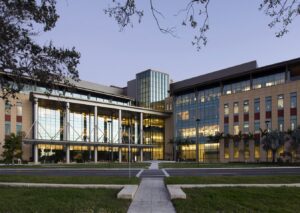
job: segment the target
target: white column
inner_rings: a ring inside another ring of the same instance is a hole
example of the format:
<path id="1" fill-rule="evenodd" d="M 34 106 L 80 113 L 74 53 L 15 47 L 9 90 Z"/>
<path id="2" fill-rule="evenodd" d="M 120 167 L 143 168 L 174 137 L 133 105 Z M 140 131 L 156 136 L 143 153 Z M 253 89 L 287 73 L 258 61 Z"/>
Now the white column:
<path id="1" fill-rule="evenodd" d="M 65 116 L 65 122 L 64 126 L 65 132 L 64 130 L 65 134 L 65 140 L 69 142 L 70 140 L 70 110 L 70 106 L 69 102 L 66 103 Z M 68 143 L 66 146 L 66 163 L 69 164 L 70 162 L 70 146 Z"/>
<path id="2" fill-rule="evenodd" d="M 119 144 L 123 143 L 122 142 L 122 111 L 120 108 L 119 111 L 118 124 L 118 128 L 119 132 L 118 130 L 118 136 Z"/>
<path id="3" fill-rule="evenodd" d="M 122 144 L 122 111 L 123 110 L 119 109 L 118 125 L 118 143 L 121 144 Z M 122 152 L 120 146 L 119 148 L 119 163 L 123 162 L 122 161 Z"/>
<path id="4" fill-rule="evenodd" d="M 69 164 L 70 162 L 70 145 L 67 145 L 66 148 L 66 163 Z"/>
<path id="5" fill-rule="evenodd" d="M 137 118 L 138 120 L 137 116 L 134 116 L 134 144 L 138 144 L 138 140 L 139 140 L 138 136 L 138 132 L 139 128 Z"/>
<path id="6" fill-rule="evenodd" d="M 97 143 L 98 141 L 98 119 L 97 106 L 95 106 L 94 109 L 94 143 Z M 98 159 L 98 147 L 96 146 L 94 146 L 94 162 L 97 163 Z"/>
<path id="7" fill-rule="evenodd" d="M 38 164 L 38 144 L 34 144 L 34 164 Z"/>
<path id="8" fill-rule="evenodd" d="M 92 142 L 92 140 L 91 136 L 92 134 L 91 135 L 92 132 L 92 124 L 91 117 L 92 119 L 91 114 L 89 111 L 89 137 L 88 141 L 91 142 Z"/>
<path id="9" fill-rule="evenodd" d="M 94 146 L 94 162 L 97 163 L 98 159 L 98 151 L 97 153 L 98 149 L 97 151 L 98 147 L 96 146 Z"/>
<path id="10" fill-rule="evenodd" d="M 95 106 L 94 109 L 94 142 L 98 142 L 98 119 L 97 106 Z"/>
<path id="11" fill-rule="evenodd" d="M 143 113 L 140 113 L 140 143 L 142 146 L 143 142 Z M 140 151 L 140 161 L 143 162 L 143 148 L 141 148 Z"/>
<path id="12" fill-rule="evenodd" d="M 33 111 L 34 115 L 34 128 L 33 137 L 34 139 L 38 139 L 38 99 L 36 98 L 34 98 L 34 113 Z M 38 164 L 38 144 L 34 144 L 34 163 L 37 164 Z"/>

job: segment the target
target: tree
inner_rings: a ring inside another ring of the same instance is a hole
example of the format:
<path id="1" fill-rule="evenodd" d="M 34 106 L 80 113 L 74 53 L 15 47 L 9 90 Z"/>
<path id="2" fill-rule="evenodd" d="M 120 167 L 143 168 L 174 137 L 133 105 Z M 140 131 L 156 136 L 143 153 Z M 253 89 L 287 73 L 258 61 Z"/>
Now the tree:
<path id="1" fill-rule="evenodd" d="M 176 16 L 183 14 L 182 26 L 189 26 L 196 30 L 192 44 L 199 50 L 206 45 L 208 40 L 206 34 L 210 27 L 209 22 L 209 6 L 210 0 L 186 0 L 186 7 L 182 9 L 178 9 Z M 300 2 L 296 0 L 261 0 L 259 8 L 263 13 L 271 18 L 271 22 L 267 25 L 271 28 L 279 26 L 279 31 L 274 34 L 278 37 L 281 37 L 287 33 L 289 26 L 298 15 L 300 15 Z M 128 26 L 132 26 L 135 18 L 141 23 L 142 18 L 144 15 L 144 11 L 136 7 L 136 0 L 111 0 L 115 5 L 104 10 L 106 14 L 115 19 L 121 30 Z M 153 0 L 149 0 L 151 13 L 155 21 L 160 32 L 170 34 L 176 37 L 175 27 L 163 27 L 160 22 L 160 18 L 164 18 L 164 15 L 153 5 Z"/>
<path id="2" fill-rule="evenodd" d="M 291 148 L 296 152 L 297 152 L 300 145 L 300 127 L 296 128 L 295 130 L 291 131 L 290 135 L 292 140 Z"/>
<path id="3" fill-rule="evenodd" d="M 22 155 L 22 136 L 21 134 L 15 135 L 13 132 L 11 135 L 6 137 L 5 139 L 5 143 L 3 146 L 4 152 L 3 150 L 2 157 L 3 157 L 5 162 L 14 164 L 14 160 L 17 159 L 21 159 Z"/>
<path id="4" fill-rule="evenodd" d="M 78 81 L 79 77 L 77 66 L 79 62 L 80 54 L 76 52 L 74 47 L 71 49 L 57 48 L 51 42 L 47 45 L 40 45 L 33 40 L 37 36 L 39 31 L 47 32 L 54 28 L 59 17 L 56 11 L 56 0 L 43 0 L 39 1 L 31 0 L 0 0 L 0 74 L 3 74 L 0 78 L 1 91 L 0 97 L 6 99 L 10 96 L 15 97 L 16 93 L 20 91 L 26 83 L 35 83 L 39 82 L 51 92 L 58 84 L 65 84 L 71 86 L 70 79 Z"/>
<path id="5" fill-rule="evenodd" d="M 273 164 L 275 162 L 275 158 L 277 150 L 284 144 L 285 140 L 285 136 L 284 132 L 279 131 L 277 130 L 273 130 L 273 131 L 265 133 L 262 137 L 261 140 L 262 146 L 263 144 L 263 148 L 267 153 L 268 156 L 268 151 L 271 151 L 272 153 L 272 160 Z"/>

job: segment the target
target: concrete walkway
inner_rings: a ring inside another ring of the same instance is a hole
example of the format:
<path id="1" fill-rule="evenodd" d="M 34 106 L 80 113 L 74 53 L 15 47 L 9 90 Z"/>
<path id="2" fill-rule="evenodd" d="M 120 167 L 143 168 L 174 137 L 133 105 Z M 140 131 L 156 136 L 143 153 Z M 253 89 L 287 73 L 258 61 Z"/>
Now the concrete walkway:
<path id="1" fill-rule="evenodd" d="M 151 161 L 151 166 L 150 164 L 149 170 L 155 170 L 159 169 L 159 161 Z"/>
<path id="2" fill-rule="evenodd" d="M 142 213 L 140 212 L 147 213 L 175 213 L 175 210 L 170 200 L 170 198 L 167 190 L 165 186 L 163 178 L 143 178 L 132 202 L 129 208 L 128 213 Z"/>

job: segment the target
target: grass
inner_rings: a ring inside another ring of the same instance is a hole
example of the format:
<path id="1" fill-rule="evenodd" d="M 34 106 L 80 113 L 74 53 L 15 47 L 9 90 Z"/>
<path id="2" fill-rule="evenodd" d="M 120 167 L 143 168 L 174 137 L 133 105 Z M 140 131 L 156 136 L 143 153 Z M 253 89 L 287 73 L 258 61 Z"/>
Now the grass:
<path id="1" fill-rule="evenodd" d="M 175 163 L 160 163 L 159 166 L 161 168 L 240 168 L 259 167 L 271 167 L 290 166 L 300 166 L 300 164 L 298 163 L 266 163 L 268 162 L 262 163 L 240 163 L 242 162 L 236 163 L 205 163 L 185 162 L 177 162 Z"/>
<path id="2" fill-rule="evenodd" d="M 103 162 L 99 163 L 86 163 L 58 164 L 46 164 L 32 165 L 28 164 L 22 165 L 6 165 L 0 166 L 0 168 L 105 168 L 127 168 L 129 167 L 128 163 L 123 163 L 107 162 L 101 163 Z M 150 165 L 150 163 L 143 163 L 137 162 L 139 163 L 131 163 L 130 166 L 132 168 L 148 168 Z"/>
<path id="3" fill-rule="evenodd" d="M 28 188 L 20 188 L 0 187 L 0 192 L 1 196 L 0 203 L 0 212 L 8 212 L 12 213 L 17 212 L 55 212 L 57 213 L 62 212 L 83 213 L 94 212 L 126 212 L 130 204 L 131 200 L 125 200 L 117 199 L 116 196 L 119 190 L 107 189 L 70 189 Z"/>
<path id="4" fill-rule="evenodd" d="M 18 182 L 39 183 L 55 183 L 68 184 L 66 183 L 73 184 L 139 184 L 139 179 L 135 177 L 130 178 L 126 177 L 116 177 L 98 176 L 100 177 L 94 176 L 38 176 L 32 175 L 34 176 L 28 175 L 0 175 L 0 182 Z"/>
<path id="5" fill-rule="evenodd" d="M 165 179 L 165 183 L 168 184 L 231 184 L 254 183 L 258 184 L 275 183 L 300 183 L 300 175 L 276 175 L 274 176 L 208 176 L 186 177 L 169 177 Z"/>
<path id="6" fill-rule="evenodd" d="M 177 212 L 183 213 L 188 212 L 262 212 L 299 212 L 300 206 L 299 200 L 300 198 L 300 188 L 292 188 L 283 187 L 279 188 L 220 188 L 216 189 L 214 188 L 192 189 L 183 189 L 187 194 L 187 200 L 173 200 L 173 203 Z"/>

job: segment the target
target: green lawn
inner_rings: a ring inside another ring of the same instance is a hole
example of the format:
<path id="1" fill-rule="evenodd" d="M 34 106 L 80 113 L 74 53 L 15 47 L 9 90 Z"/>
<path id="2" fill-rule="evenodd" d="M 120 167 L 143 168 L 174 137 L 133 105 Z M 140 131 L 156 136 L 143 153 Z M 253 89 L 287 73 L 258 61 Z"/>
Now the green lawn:
<path id="1" fill-rule="evenodd" d="M 119 190 L 107 189 L 70 189 L 28 188 L 20 188 L 0 187 L 0 192 L 1 196 L 0 203 L 0 213 L 8 212 L 12 213 L 27 212 L 57 212 L 55 213 L 64 212 L 77 213 L 82 212 L 86 213 L 95 212 L 126 212 L 130 204 L 131 200 L 121 200 L 116 198 L 117 194 Z"/>
<path id="2" fill-rule="evenodd" d="M 246 167 L 244 168 L 255 167 L 271 167 L 290 166 L 300 166 L 300 164 L 298 163 L 205 163 L 185 162 L 177 162 L 175 163 L 160 163 L 159 166 L 161 168 L 238 168 L 242 167 L 240 168 Z"/>
<path id="3" fill-rule="evenodd" d="M 135 177 L 130 178 L 126 177 L 111 177 L 99 176 L 101 177 L 93 176 L 43 176 L 17 175 L 0 175 L 0 182 L 19 182 L 40 183 L 59 183 L 66 184 L 66 183 L 73 184 L 139 184 L 139 179 Z"/>
<path id="4" fill-rule="evenodd" d="M 300 175 L 285 175 L 277 176 L 279 175 L 276 175 L 272 176 L 209 176 L 187 177 L 171 177 L 165 178 L 165 183 L 168 184 L 231 184 L 254 183 L 258 184 L 275 183 L 300 183 Z"/>
<path id="5" fill-rule="evenodd" d="M 213 188 L 191 189 L 183 189 L 187 194 L 187 200 L 173 200 L 173 203 L 178 213 L 191 212 L 223 212 L 221 213 L 230 212 L 276 212 L 280 213 L 285 212 L 299 212 L 300 206 L 300 188 L 291 188 L 284 187 L 280 188 Z"/>
<path id="6" fill-rule="evenodd" d="M 23 165 L 6 165 L 0 166 L 0 170 L 2 168 L 127 168 L 129 167 L 128 163 L 105 162 L 104 162 L 102 163 L 82 163 L 62 164 L 47 164 L 31 165 L 27 164 Z M 131 163 L 130 166 L 132 168 L 148 168 L 150 165 L 150 163 L 143 163 L 137 162 L 139 163 Z"/>

